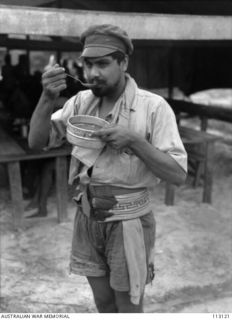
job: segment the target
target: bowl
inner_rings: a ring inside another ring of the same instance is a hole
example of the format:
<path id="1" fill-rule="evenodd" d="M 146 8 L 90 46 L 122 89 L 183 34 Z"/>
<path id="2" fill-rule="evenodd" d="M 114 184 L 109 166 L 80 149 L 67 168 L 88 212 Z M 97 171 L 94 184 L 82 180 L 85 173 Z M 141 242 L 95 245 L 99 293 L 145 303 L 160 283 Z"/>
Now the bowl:
<path id="1" fill-rule="evenodd" d="M 91 134 L 99 130 L 109 124 L 109 122 L 97 117 L 86 115 L 77 115 L 69 118 L 67 124 L 66 135 L 68 142 L 74 145 L 87 148 L 95 149 L 99 149 L 103 147 L 104 147 L 105 143 L 97 137 L 92 137 Z"/>

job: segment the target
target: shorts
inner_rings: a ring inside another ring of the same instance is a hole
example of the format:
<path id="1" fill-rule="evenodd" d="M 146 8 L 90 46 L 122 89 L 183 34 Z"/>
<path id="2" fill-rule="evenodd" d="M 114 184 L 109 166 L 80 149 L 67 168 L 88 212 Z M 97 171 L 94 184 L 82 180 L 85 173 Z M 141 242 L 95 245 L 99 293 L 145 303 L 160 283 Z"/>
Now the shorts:
<path id="1" fill-rule="evenodd" d="M 110 284 L 113 289 L 119 291 L 130 291 L 129 277 L 124 249 L 122 222 L 118 221 L 108 222 L 102 223 L 88 217 L 83 212 L 79 207 L 75 217 L 74 224 L 70 268 L 70 272 L 80 275 L 100 277 L 109 276 L 110 280 Z M 153 248 L 154 250 L 156 225 L 153 212 L 149 212 L 149 213 L 139 218 L 143 227 L 144 239 L 147 261 L 147 283 L 152 281 L 154 272 L 154 264 L 148 263 L 149 254 Z"/>

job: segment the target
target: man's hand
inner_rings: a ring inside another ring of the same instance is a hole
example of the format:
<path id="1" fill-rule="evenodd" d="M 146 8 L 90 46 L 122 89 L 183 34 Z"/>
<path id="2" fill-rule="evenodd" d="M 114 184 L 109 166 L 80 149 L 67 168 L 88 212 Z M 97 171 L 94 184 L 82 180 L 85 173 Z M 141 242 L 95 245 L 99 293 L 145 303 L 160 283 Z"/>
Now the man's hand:
<path id="1" fill-rule="evenodd" d="M 105 142 L 115 149 L 129 148 L 132 153 L 136 156 L 141 159 L 150 171 L 157 177 L 163 180 L 179 185 L 185 182 L 186 177 L 186 173 L 178 164 L 168 153 L 161 151 L 148 142 L 148 141 L 137 133 L 132 131 L 127 128 L 116 125 L 110 125 L 92 134 L 92 136 L 98 137 Z"/>
<path id="2" fill-rule="evenodd" d="M 29 147 L 33 149 L 41 149 L 47 146 L 48 141 L 49 137 L 51 116 L 56 106 L 56 100 L 62 90 L 66 89 L 66 80 L 65 82 L 66 75 L 64 69 L 57 64 L 53 65 L 55 66 L 48 65 L 45 72 L 43 73 L 42 78 L 43 91 L 31 118 L 30 125 L 30 130 L 28 139 Z"/>
<path id="3" fill-rule="evenodd" d="M 57 63 L 55 65 L 51 67 L 46 71 L 43 73 L 42 78 L 42 83 L 43 89 L 45 96 L 46 96 L 51 99 L 55 99 L 59 97 L 60 92 L 67 88 L 66 81 L 66 76 L 64 68 L 60 67 Z"/>
<path id="4" fill-rule="evenodd" d="M 98 137 L 103 141 L 110 145 L 113 148 L 118 150 L 126 147 L 130 147 L 131 144 L 135 141 L 140 138 L 138 134 L 129 130 L 130 129 L 117 125 L 110 125 L 110 126 L 99 130 L 92 134 L 92 137 Z"/>

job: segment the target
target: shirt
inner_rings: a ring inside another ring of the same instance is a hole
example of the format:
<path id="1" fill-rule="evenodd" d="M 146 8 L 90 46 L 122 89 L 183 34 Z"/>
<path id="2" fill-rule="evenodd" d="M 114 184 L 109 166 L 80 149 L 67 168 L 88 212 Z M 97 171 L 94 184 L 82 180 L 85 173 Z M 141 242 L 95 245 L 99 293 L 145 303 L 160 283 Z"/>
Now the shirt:
<path id="1" fill-rule="evenodd" d="M 112 110 L 107 116 L 105 120 L 117 124 L 128 127 L 139 134 L 156 148 L 165 153 L 167 153 L 182 167 L 184 171 L 187 171 L 187 155 L 179 134 L 174 112 L 166 101 L 160 96 L 143 89 L 138 88 L 133 78 L 126 74 L 126 86 L 124 91 L 115 104 Z M 71 159 L 69 181 L 71 183 L 78 177 L 81 184 L 90 183 L 96 185 L 100 185 L 104 184 L 133 189 L 154 187 L 161 180 L 153 174 L 140 158 L 131 152 L 130 149 L 116 150 L 107 145 L 98 156 L 93 164 L 91 179 L 87 174 L 88 166 L 81 155 L 82 149 L 74 146 Z M 80 92 L 65 103 L 63 109 L 59 110 L 52 115 L 49 148 L 61 145 L 65 141 L 67 120 L 73 115 L 84 114 L 98 116 L 100 103 L 100 98 L 94 96 L 90 89 Z M 87 152 L 86 157 L 89 157 Z"/>

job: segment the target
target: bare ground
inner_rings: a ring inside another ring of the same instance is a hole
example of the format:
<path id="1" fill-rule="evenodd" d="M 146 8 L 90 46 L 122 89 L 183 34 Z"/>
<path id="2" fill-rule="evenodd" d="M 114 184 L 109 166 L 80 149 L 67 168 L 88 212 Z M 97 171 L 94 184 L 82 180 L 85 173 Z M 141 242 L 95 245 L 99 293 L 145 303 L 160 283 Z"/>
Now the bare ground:
<path id="1" fill-rule="evenodd" d="M 215 144 L 215 154 L 212 160 L 214 167 L 213 205 L 202 203 L 202 186 L 193 189 L 190 178 L 185 185 L 176 189 L 175 206 L 170 207 L 164 206 L 164 184 L 159 185 L 155 190 L 154 212 L 157 224 L 156 259 L 156 275 L 153 285 L 147 285 L 145 299 L 145 312 L 217 312 L 214 301 L 218 301 L 217 307 L 219 312 L 232 312 L 231 302 L 232 291 L 232 213 L 232 130 L 229 124 L 210 121 L 210 131 L 221 136 L 222 140 Z M 11 208 L 8 189 L 0 189 L 1 255 L 1 312 L 40 312 L 91 313 L 96 312 L 91 292 L 85 278 L 69 274 L 68 268 L 72 231 L 72 223 L 74 216 L 75 208 L 71 200 L 68 210 L 68 222 L 57 224 L 56 201 L 53 193 L 49 199 L 49 214 L 47 218 L 25 220 L 23 229 L 15 232 L 12 225 Z"/>

